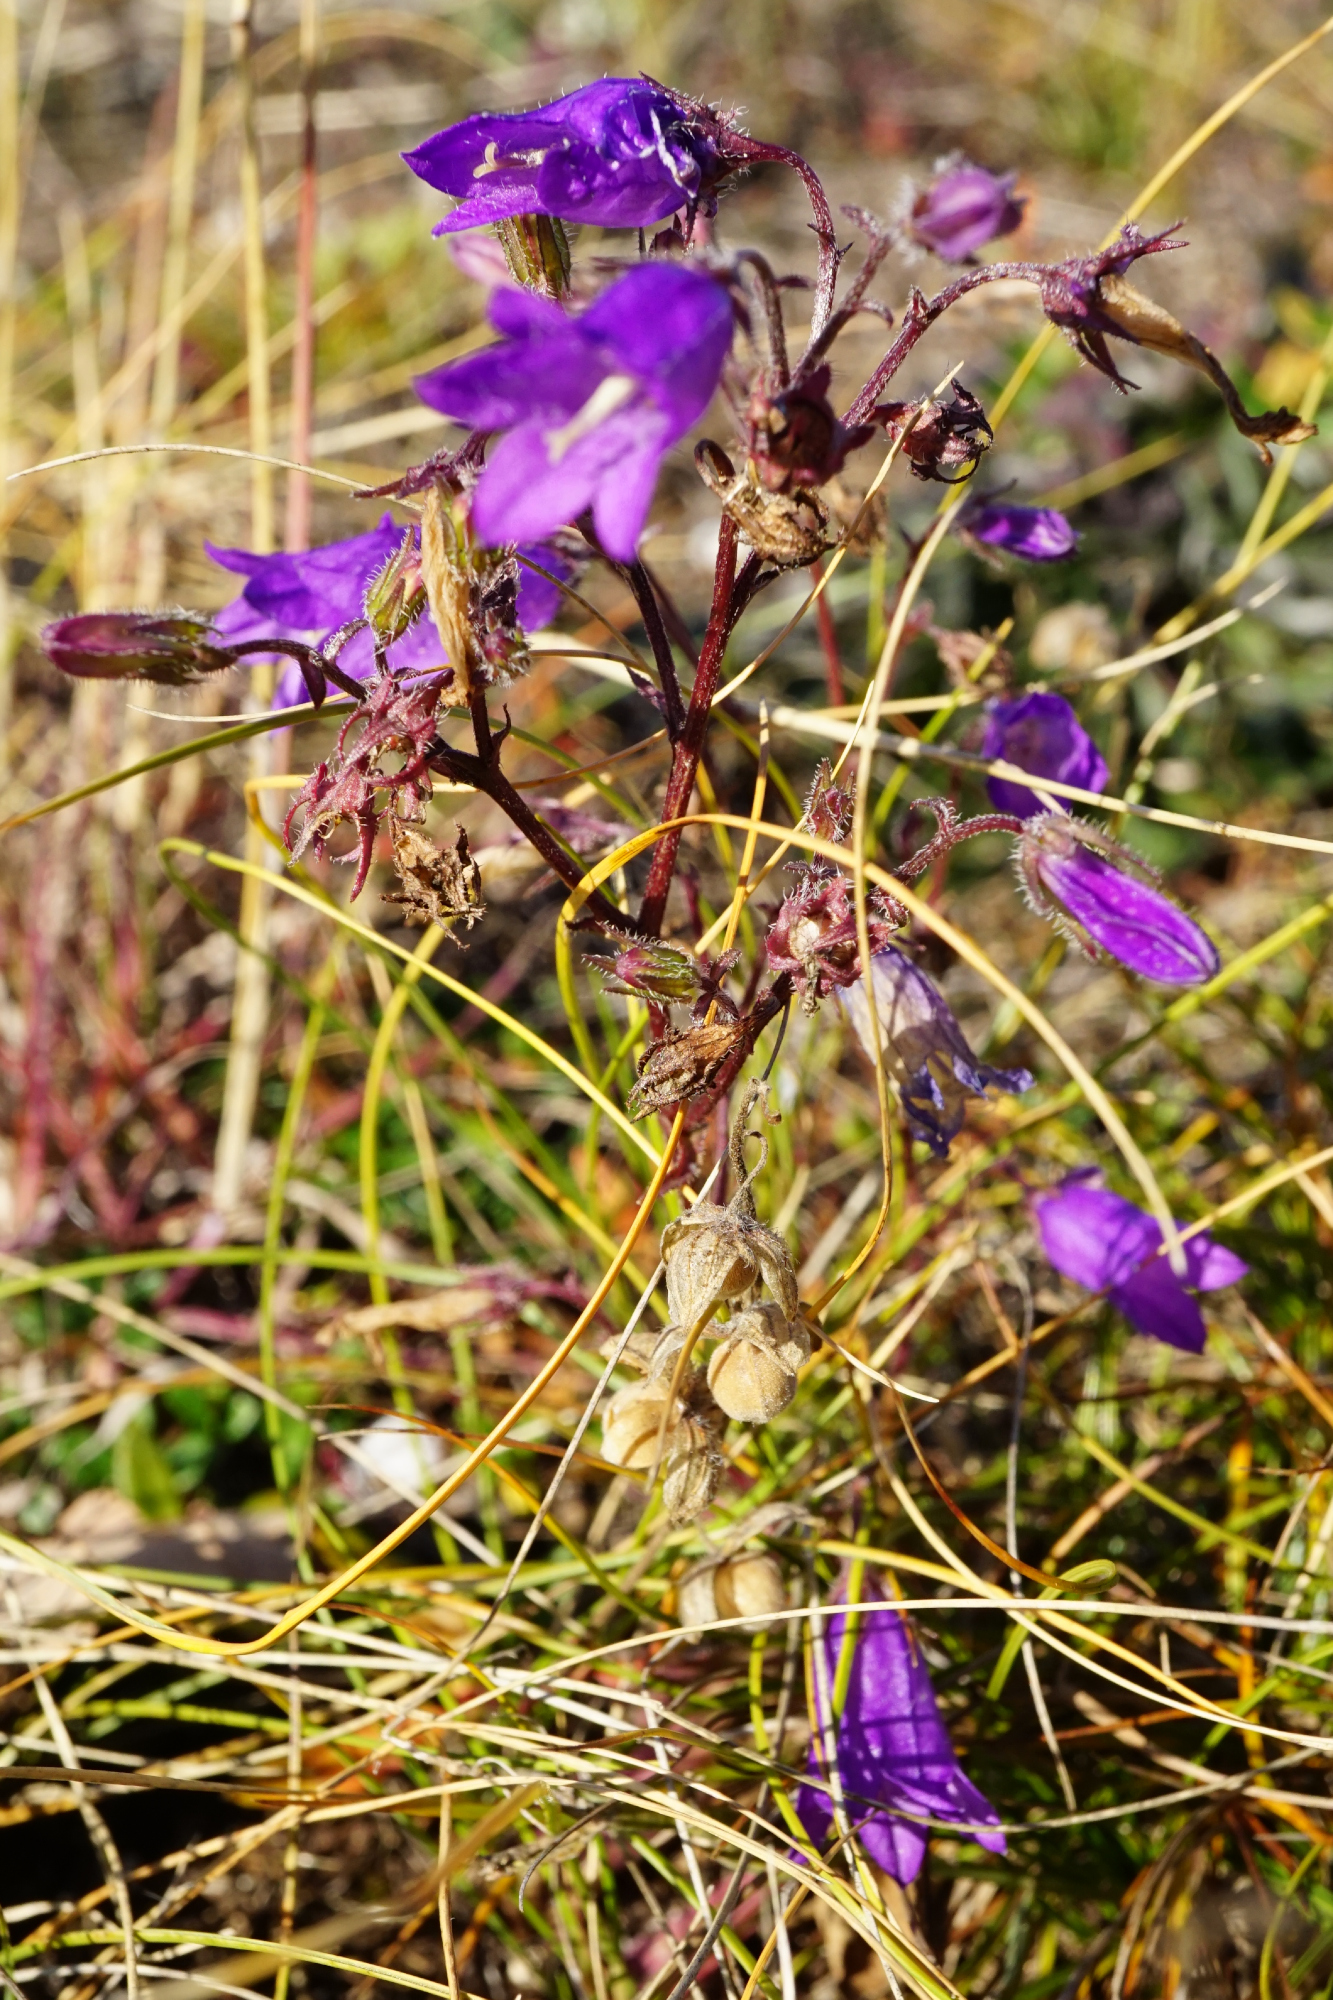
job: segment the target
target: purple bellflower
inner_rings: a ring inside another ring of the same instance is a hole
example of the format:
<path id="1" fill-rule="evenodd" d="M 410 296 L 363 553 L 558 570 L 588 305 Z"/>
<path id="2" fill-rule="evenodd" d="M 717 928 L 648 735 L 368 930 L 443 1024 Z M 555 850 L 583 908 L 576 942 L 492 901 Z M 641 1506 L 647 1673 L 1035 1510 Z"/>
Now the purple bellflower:
<path id="1" fill-rule="evenodd" d="M 1178 1278 L 1165 1255 L 1157 1254 L 1164 1238 L 1158 1221 L 1127 1200 L 1089 1181 L 1087 1175 L 1075 1175 L 1051 1192 L 1035 1197 L 1033 1204 L 1045 1254 L 1056 1271 L 1095 1292 L 1109 1288 L 1110 1299 L 1138 1331 L 1188 1352 L 1202 1352 L 1207 1334 L 1200 1308 L 1188 1289 L 1211 1291 L 1237 1282 L 1250 1267 L 1205 1232 L 1184 1243 L 1185 1275 Z"/>
<path id="2" fill-rule="evenodd" d="M 994 1854 L 1006 1851 L 996 1812 L 960 1768 L 942 1719 L 917 1637 L 903 1613 L 888 1608 L 866 1610 L 854 1638 L 855 1649 L 834 1751 L 848 1821 L 871 1859 L 903 1885 L 915 1880 L 924 1859 L 929 1829 L 922 1820 L 942 1821 L 956 1827 Z M 813 1843 L 826 1847 L 833 1833 L 833 1811 L 828 1792 L 806 1785 L 797 1794 L 796 1810 Z M 829 1692 L 834 1687 L 848 1620 L 846 1610 L 833 1615 L 824 1636 Z M 824 1775 L 817 1742 L 812 1748 L 809 1770 L 816 1778 Z M 816 1712 L 825 1720 L 824 1695 L 816 1675 Z"/>
<path id="3" fill-rule="evenodd" d="M 704 107 L 680 98 L 650 78 L 604 78 L 526 113 L 477 113 L 444 130 L 402 156 L 415 174 L 440 191 L 460 198 L 460 205 L 436 227 L 435 234 L 448 234 L 530 213 L 607 227 L 646 227 L 681 209 L 715 211 L 714 186 L 727 168 L 718 148 L 719 124 Z"/>
<path id="4" fill-rule="evenodd" d="M 531 541 L 565 526 L 590 506 L 599 539 L 614 560 L 632 561 L 651 501 L 661 457 L 703 413 L 714 392 L 732 339 L 733 312 L 725 289 L 697 270 L 647 261 L 623 275 L 578 317 L 550 301 L 507 289 L 492 294 L 489 317 L 504 338 L 495 345 L 416 380 L 417 392 L 428 405 L 476 429 L 506 433 L 490 456 L 476 489 L 471 519 L 480 538 L 492 544 Z"/>
<path id="5" fill-rule="evenodd" d="M 366 589 L 401 545 L 404 534 L 387 512 L 373 530 L 307 551 L 266 555 L 204 544 L 215 562 L 248 579 L 239 596 L 217 614 L 214 628 L 230 642 L 268 637 L 298 639 L 316 647 L 364 612 Z M 388 666 L 400 672 L 430 672 L 444 665 L 441 643 L 428 612 L 387 650 Z M 557 586 L 520 564 L 518 618 L 527 631 L 539 629 L 557 614 L 560 596 Z M 374 669 L 374 647 L 369 629 L 354 634 L 339 654 L 339 665 L 355 679 L 364 680 Z M 305 687 L 296 661 L 283 661 L 275 690 L 276 706 L 287 706 L 305 700 Z M 561 576 L 569 569 L 558 553 L 541 544 L 521 548 L 520 555 Z"/>
<path id="6" fill-rule="evenodd" d="M 1201 985 L 1216 975 L 1220 962 L 1216 949 L 1203 930 L 1158 888 L 1155 870 L 1093 825 L 1062 812 L 1043 812 L 1027 820 L 1016 844 L 1015 857 L 1018 878 L 1033 907 L 1092 957 L 1109 956 L 1143 978 L 1167 985 Z"/>
<path id="7" fill-rule="evenodd" d="M 971 262 L 976 252 L 993 239 L 1010 234 L 1022 221 L 1027 199 L 1013 195 L 1014 175 L 998 176 L 961 158 L 949 163 L 928 188 L 917 195 L 912 207 L 909 230 L 915 242 L 950 263 Z"/>
<path id="8" fill-rule="evenodd" d="M 1018 766 L 1036 775 L 1095 792 L 1101 792 L 1109 776 L 1104 760 L 1067 701 L 1057 694 L 1037 691 L 1011 701 L 994 702 L 989 708 L 981 755 Z M 1012 781 L 992 777 L 987 780 L 987 790 L 996 809 L 1026 819 L 1046 809 L 1033 791 Z"/>
<path id="9" fill-rule="evenodd" d="M 1065 516 L 1056 509 L 993 502 L 981 505 L 966 515 L 959 526 L 972 540 L 1028 561 L 1053 562 L 1069 557 L 1080 539 Z"/>
<path id="10" fill-rule="evenodd" d="M 899 1090 L 903 1111 L 911 1131 L 942 1159 L 962 1126 L 968 1096 L 983 1097 L 989 1089 L 1018 1093 L 1030 1088 L 1032 1077 L 1025 1069 L 999 1070 L 977 1059 L 966 1042 L 956 1017 L 933 982 L 894 946 L 888 945 L 872 957 L 872 980 L 886 1069 Z M 873 1059 L 872 1028 L 864 978 L 855 980 L 841 996 L 858 1037 Z"/>

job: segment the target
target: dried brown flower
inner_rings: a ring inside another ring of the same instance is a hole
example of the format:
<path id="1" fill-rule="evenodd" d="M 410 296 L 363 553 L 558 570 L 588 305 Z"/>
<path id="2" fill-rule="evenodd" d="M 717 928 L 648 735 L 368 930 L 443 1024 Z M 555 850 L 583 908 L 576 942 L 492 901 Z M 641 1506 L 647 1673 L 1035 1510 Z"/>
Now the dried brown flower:
<path id="1" fill-rule="evenodd" d="M 405 922 L 411 926 L 441 925 L 450 937 L 460 919 L 470 928 L 486 911 L 481 899 L 481 873 L 470 853 L 465 830 L 459 826 L 454 850 L 440 849 L 419 829 L 396 819 L 393 823 L 393 865 L 401 888 L 385 893 L 383 901 L 403 905 Z"/>
<path id="2" fill-rule="evenodd" d="M 763 558 L 779 567 L 803 566 L 816 560 L 829 545 L 828 510 L 815 492 L 801 487 L 788 494 L 765 491 L 748 472 L 737 474 L 726 454 L 707 439 L 696 448 L 695 459 L 699 472 L 738 527 L 745 541 Z"/>
<path id="3" fill-rule="evenodd" d="M 743 1633 L 763 1630 L 768 1618 L 788 1608 L 788 1598 L 779 1562 L 766 1551 L 745 1551 L 733 1556 L 703 1563 L 682 1577 L 677 1587 L 677 1617 L 682 1626 L 706 1627 L 718 1620 L 742 1617 L 751 1621 L 739 1628 Z"/>
<path id="4" fill-rule="evenodd" d="M 689 1327 L 704 1322 L 719 1303 L 738 1299 L 762 1283 L 773 1294 L 788 1320 L 798 1312 L 798 1290 L 790 1253 L 780 1238 L 734 1204 L 722 1209 L 701 1201 L 690 1213 L 669 1223 L 662 1236 L 662 1254 L 666 1267 L 667 1297 L 673 1320 Z"/>
<path id="5" fill-rule="evenodd" d="M 748 1054 L 761 1024 L 743 1019 L 694 1024 L 682 1030 L 672 1030 L 646 1051 L 639 1064 L 638 1079 L 629 1096 L 629 1110 L 634 1118 L 672 1107 L 708 1093 L 734 1056 Z"/>

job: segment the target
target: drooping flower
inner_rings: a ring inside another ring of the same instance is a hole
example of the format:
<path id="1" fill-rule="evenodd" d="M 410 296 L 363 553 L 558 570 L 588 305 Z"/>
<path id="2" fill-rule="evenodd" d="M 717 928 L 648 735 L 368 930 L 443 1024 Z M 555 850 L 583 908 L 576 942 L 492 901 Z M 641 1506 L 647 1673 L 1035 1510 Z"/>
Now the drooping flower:
<path id="1" fill-rule="evenodd" d="M 1042 812 L 1028 819 L 1016 844 L 1015 859 L 1019 879 L 1034 908 L 1093 957 L 1109 956 L 1144 978 L 1168 985 L 1201 985 L 1217 973 L 1220 962 L 1216 949 L 1202 929 L 1159 889 L 1154 869 L 1093 825 L 1063 812 Z"/>
<path id="2" fill-rule="evenodd" d="M 903 1885 L 913 1881 L 921 1869 L 930 1829 L 923 1821 L 944 1821 L 994 1854 L 1006 1851 L 996 1811 L 960 1768 L 941 1715 L 916 1633 L 903 1613 L 886 1608 L 865 1610 L 853 1640 L 848 1639 L 848 1612 L 833 1614 L 824 1635 L 829 1695 L 835 1687 L 842 1644 L 855 1645 L 834 1751 L 847 1819 L 870 1858 Z M 807 1785 L 799 1790 L 795 1808 L 809 1836 L 821 1847 L 827 1846 L 833 1834 L 834 1814 L 828 1791 Z M 810 1775 L 825 1779 L 818 1736 L 811 1747 Z M 822 1727 L 826 1725 L 825 1694 L 815 1674 L 815 1713 Z"/>
<path id="3" fill-rule="evenodd" d="M 222 634 L 207 615 L 182 611 L 109 611 L 77 614 L 53 622 L 43 630 L 41 644 L 49 659 L 62 671 L 74 677 L 100 679 L 144 679 L 162 685 L 187 686 L 233 664 L 231 656 L 216 643 Z"/>
<path id="4" fill-rule="evenodd" d="M 1221 392 L 1235 426 L 1257 446 L 1266 463 L 1271 460 L 1270 444 L 1297 444 L 1314 434 L 1315 428 L 1285 408 L 1251 415 L 1246 409 L 1235 386 L 1211 350 L 1167 311 L 1127 282 L 1125 274 L 1141 257 L 1187 247 L 1168 230 L 1146 238 L 1134 223 L 1125 224 L 1114 244 L 1094 254 L 1034 270 L 1046 317 L 1063 332 L 1078 353 L 1124 393 L 1136 386 L 1122 376 L 1106 344 L 1108 335 L 1160 352 L 1206 375 Z"/>
<path id="5" fill-rule="evenodd" d="M 1028 561 L 1049 562 L 1061 560 L 1070 555 L 1080 539 L 1065 516 L 1056 509 L 1004 503 L 988 503 L 968 512 L 960 523 L 960 529 L 972 540 Z"/>
<path id="6" fill-rule="evenodd" d="M 612 558 L 631 561 L 650 505 L 661 457 L 702 414 L 714 392 L 732 339 L 732 308 L 723 287 L 697 270 L 647 262 L 624 274 L 581 315 L 571 316 L 553 302 L 515 291 L 496 291 L 490 302 L 490 318 L 504 338 L 495 345 L 416 380 L 417 392 L 428 405 L 479 430 L 506 432 L 488 460 L 473 497 L 472 523 L 483 540 L 496 544 L 533 541 L 556 531 L 591 506 L 596 532 Z"/>
<path id="7" fill-rule="evenodd" d="M 1053 1190 L 1035 1197 L 1033 1204 L 1045 1254 L 1057 1271 L 1093 1292 L 1108 1289 L 1111 1301 L 1140 1332 L 1189 1352 L 1202 1352 L 1206 1335 L 1202 1314 L 1190 1290 L 1211 1291 L 1239 1281 L 1249 1266 L 1205 1232 L 1191 1238 L 1183 1245 L 1185 1276 L 1176 1276 L 1167 1257 L 1158 1254 L 1164 1238 L 1158 1220 L 1106 1188 L 1090 1184 L 1087 1175 L 1075 1175 Z"/>
<path id="8" fill-rule="evenodd" d="M 404 534 L 387 512 L 375 529 L 306 551 L 265 555 L 204 543 L 214 561 L 247 579 L 241 594 L 216 615 L 215 628 L 231 642 L 268 637 L 297 639 L 318 647 L 344 626 L 365 615 L 367 591 L 401 549 Z M 428 615 L 419 617 L 388 647 L 387 662 L 394 671 L 427 672 L 440 669 L 446 662 L 436 628 Z M 556 587 L 519 564 L 518 621 L 528 630 L 538 629 L 556 614 L 559 593 Z M 341 668 L 361 681 L 374 670 L 374 645 L 368 628 L 353 635 L 338 656 Z M 276 706 L 288 706 L 306 698 L 298 664 L 286 660 L 280 669 L 275 694 Z M 520 554 L 557 573 L 564 565 L 559 553 L 542 546 L 525 547 Z"/>
<path id="9" fill-rule="evenodd" d="M 440 191 L 460 198 L 460 205 L 436 227 L 435 234 L 447 234 L 521 215 L 537 214 L 606 227 L 645 227 L 682 208 L 714 213 L 716 184 L 728 167 L 718 148 L 722 128 L 706 107 L 679 96 L 647 78 L 604 78 L 528 112 L 475 114 L 442 131 L 402 156 L 415 174 Z"/>
<path id="10" fill-rule="evenodd" d="M 1015 175 L 998 176 L 961 158 L 947 164 L 931 185 L 915 197 L 908 226 L 912 237 L 920 246 L 953 263 L 969 262 L 985 244 L 1016 229 L 1022 221 L 1027 198 L 1013 195 Z"/>
<path id="11" fill-rule="evenodd" d="M 1057 694 L 1037 691 L 1011 701 L 994 702 L 989 708 L 981 755 L 1015 765 L 1037 776 L 1100 793 L 1109 773 L 1100 752 L 1077 718 L 1070 704 Z M 1026 818 L 1046 809 L 1033 791 L 1012 781 L 993 777 L 987 779 L 987 790 L 997 810 Z"/>
<path id="12" fill-rule="evenodd" d="M 1029 1088 L 1033 1078 L 1025 1069 L 999 1070 L 977 1059 L 966 1042 L 956 1017 L 932 981 L 901 951 L 889 944 L 872 958 L 872 982 L 886 1069 L 898 1088 L 904 1114 L 914 1135 L 928 1144 L 936 1157 L 945 1157 L 964 1120 L 967 1097 L 983 1097 L 990 1089 L 1019 1093 Z M 859 978 L 840 995 L 858 1036 L 873 1060 L 872 1024 L 865 980 Z"/>

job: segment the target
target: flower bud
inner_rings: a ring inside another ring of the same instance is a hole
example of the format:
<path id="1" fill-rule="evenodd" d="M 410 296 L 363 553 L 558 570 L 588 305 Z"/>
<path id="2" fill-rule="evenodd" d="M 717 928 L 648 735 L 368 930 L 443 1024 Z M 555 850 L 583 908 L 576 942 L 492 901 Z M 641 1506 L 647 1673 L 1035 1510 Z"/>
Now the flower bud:
<path id="1" fill-rule="evenodd" d="M 383 645 L 387 647 L 406 635 L 426 607 L 426 589 L 414 529 L 407 529 L 401 544 L 366 585 L 364 605 L 365 615 Z"/>
<path id="2" fill-rule="evenodd" d="M 985 243 L 1016 230 L 1023 217 L 1027 198 L 1013 195 L 1014 175 L 998 176 L 955 155 L 931 185 L 917 196 L 911 211 L 910 234 L 920 246 L 951 262 L 968 262 Z"/>
<path id="3" fill-rule="evenodd" d="M 520 286 L 552 299 L 563 299 L 568 297 L 571 266 L 570 241 L 564 225 L 555 215 L 521 214 L 497 221 L 494 226 L 510 271 Z"/>
<path id="4" fill-rule="evenodd" d="M 777 1305 L 766 1304 L 746 1309 L 720 1329 L 721 1338 L 710 1359 L 707 1380 L 717 1404 L 731 1419 L 752 1424 L 769 1421 L 792 1401 L 797 1388 L 797 1371 L 809 1355 L 809 1341 L 802 1322 L 790 1323 Z"/>
<path id="5" fill-rule="evenodd" d="M 74 615 L 47 626 L 42 635 L 43 650 L 59 670 L 76 677 L 112 680 L 141 679 L 168 686 L 188 686 L 235 663 L 230 653 L 214 642 L 218 636 L 208 616 L 186 612 L 99 612 Z"/>
<path id="6" fill-rule="evenodd" d="M 1092 957 L 1108 955 L 1139 976 L 1167 985 L 1199 985 L 1216 975 L 1221 961 L 1207 934 L 1155 886 L 1155 871 L 1092 825 L 1064 813 L 1044 813 L 1027 821 L 1016 847 L 1017 873 L 1033 907 Z"/>
<path id="7" fill-rule="evenodd" d="M 619 953 L 609 970 L 601 960 L 605 988 L 608 992 L 634 994 L 666 1005 L 694 1000 L 699 990 L 699 965 L 693 954 L 674 945 L 660 940 L 644 940 L 635 942 Z"/>

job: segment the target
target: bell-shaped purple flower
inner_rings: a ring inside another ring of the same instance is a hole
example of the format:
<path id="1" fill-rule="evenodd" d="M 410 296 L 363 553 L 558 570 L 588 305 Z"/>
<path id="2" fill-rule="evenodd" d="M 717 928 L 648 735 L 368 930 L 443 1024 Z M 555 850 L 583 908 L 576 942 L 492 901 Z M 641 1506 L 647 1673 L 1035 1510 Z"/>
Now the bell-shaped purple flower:
<path id="1" fill-rule="evenodd" d="M 1030 1088 L 1032 1075 L 1024 1069 L 1000 1070 L 978 1060 L 968 1045 L 956 1018 L 934 983 L 902 952 L 890 944 L 872 957 L 872 981 L 886 1068 L 898 1088 L 904 1115 L 914 1136 L 926 1142 L 937 1157 L 947 1157 L 950 1143 L 962 1126 L 968 1096 L 983 1097 L 989 1089 L 1018 1093 Z M 861 1042 L 873 1059 L 872 1028 L 864 978 L 855 980 L 840 996 Z"/>
<path id="2" fill-rule="evenodd" d="M 1201 985 L 1218 973 L 1220 962 L 1216 949 L 1203 930 L 1158 888 L 1155 870 L 1094 826 L 1065 813 L 1048 812 L 1029 818 L 1017 842 L 1015 857 L 1019 878 L 1034 908 L 1092 957 L 1109 956 L 1140 976 L 1167 985 Z"/>
<path id="3" fill-rule="evenodd" d="M 496 544 L 534 540 L 566 525 L 591 506 L 597 535 L 612 558 L 631 561 L 649 509 L 661 457 L 703 413 L 714 392 L 733 336 L 732 307 L 723 287 L 697 270 L 649 261 L 624 274 L 578 317 L 550 301 L 515 291 L 497 291 L 490 300 L 490 320 L 504 338 L 494 346 L 417 379 L 417 392 L 428 405 L 479 430 L 505 432 L 482 473 L 473 500 L 472 523 L 482 540 Z"/>
<path id="4" fill-rule="evenodd" d="M 950 164 L 913 202 L 909 226 L 910 234 L 918 244 L 949 262 L 966 263 L 987 243 L 1016 229 L 1022 221 L 1027 199 L 1013 195 L 1015 175 L 998 176 L 964 159 Z"/>
<path id="5" fill-rule="evenodd" d="M 1203 1316 L 1189 1289 L 1211 1291 L 1237 1282 L 1250 1267 L 1205 1232 L 1184 1243 L 1185 1275 L 1179 1278 L 1159 1250 L 1164 1238 L 1158 1221 L 1125 1199 L 1077 1174 L 1049 1193 L 1036 1196 L 1033 1204 L 1045 1254 L 1056 1270 L 1091 1291 L 1109 1290 L 1110 1299 L 1138 1331 L 1188 1352 L 1201 1352 L 1206 1338 Z"/>
<path id="6" fill-rule="evenodd" d="M 367 588 L 402 545 L 403 533 L 387 512 L 373 530 L 305 551 L 265 555 L 204 544 L 214 561 L 247 579 L 241 594 L 216 615 L 215 629 L 233 642 L 267 637 L 296 639 L 317 647 L 345 625 L 364 615 Z M 387 649 L 388 665 L 397 672 L 430 672 L 445 664 L 439 638 L 428 611 Z M 520 565 L 518 616 L 525 629 L 533 630 L 550 621 L 559 608 L 557 587 Z M 374 668 L 374 647 L 369 629 L 355 634 L 340 651 L 338 664 L 353 678 L 364 680 Z M 305 687 L 296 661 L 282 661 L 274 700 L 281 708 L 305 700 Z M 557 575 L 569 569 L 555 550 L 534 545 L 519 552 Z"/>
<path id="7" fill-rule="evenodd" d="M 1041 777 L 1100 793 L 1109 773 L 1100 752 L 1077 718 L 1070 704 L 1057 694 L 1038 691 L 1011 701 L 991 703 L 981 752 L 984 757 L 1008 762 Z M 1046 809 L 1031 789 L 994 776 L 986 781 L 990 798 L 997 809 L 1026 819 Z"/>
<path id="8" fill-rule="evenodd" d="M 1080 539 L 1065 516 L 1056 509 L 995 502 L 982 505 L 965 515 L 959 527 L 973 541 L 1028 561 L 1053 562 L 1069 557 Z"/>
<path id="9" fill-rule="evenodd" d="M 887 1608 L 866 1610 L 853 1640 L 847 1640 L 847 1611 L 834 1613 L 823 1636 L 830 1694 L 836 1685 L 839 1655 L 845 1641 L 855 1646 L 834 1752 L 848 1821 L 870 1858 L 903 1885 L 914 1881 L 921 1867 L 930 1830 L 924 1821 L 944 1821 L 995 1854 L 1006 1851 L 996 1812 L 958 1765 L 913 1627 L 903 1613 Z M 796 1810 L 813 1843 L 827 1847 L 833 1833 L 833 1811 L 828 1791 L 805 1785 L 797 1793 Z M 827 1780 L 817 1742 L 811 1746 L 810 1774 Z M 822 1726 L 827 1721 L 817 1675 L 815 1709 Z"/>
<path id="10" fill-rule="evenodd" d="M 608 227 L 646 227 L 683 207 L 713 213 L 715 183 L 727 169 L 719 151 L 720 124 L 706 109 L 643 77 L 602 79 L 528 112 L 475 114 L 449 127 L 402 156 L 412 171 L 433 187 L 460 199 L 460 205 L 436 227 L 435 234 L 451 233 L 529 213 Z"/>

